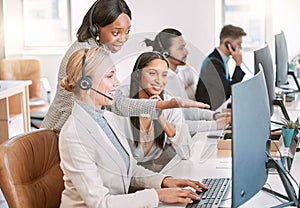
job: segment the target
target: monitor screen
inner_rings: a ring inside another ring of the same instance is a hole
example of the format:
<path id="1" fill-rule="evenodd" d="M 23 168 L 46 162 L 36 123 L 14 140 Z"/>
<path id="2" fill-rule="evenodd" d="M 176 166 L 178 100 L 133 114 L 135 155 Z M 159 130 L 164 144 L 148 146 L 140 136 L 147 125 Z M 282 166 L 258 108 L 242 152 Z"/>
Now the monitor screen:
<path id="1" fill-rule="evenodd" d="M 267 145 L 267 141 L 270 135 L 270 115 L 268 95 L 263 71 L 259 71 L 255 76 L 250 79 L 232 86 L 232 169 L 232 207 L 237 207 L 247 201 L 259 191 L 262 189 L 267 179 L 268 172 L 266 166 L 268 159 L 266 155 Z"/>
<path id="2" fill-rule="evenodd" d="M 270 114 L 272 116 L 274 111 L 273 102 L 274 102 L 275 94 L 275 87 L 274 74 L 272 58 L 268 44 L 265 45 L 265 46 L 259 49 L 254 51 L 254 60 L 255 72 L 256 74 L 259 70 L 259 64 L 261 64 L 264 71 L 265 80 L 266 82 L 269 100 Z"/>
<path id="3" fill-rule="evenodd" d="M 282 85 L 288 84 L 288 54 L 287 45 L 284 33 L 282 32 L 280 33 L 275 35 L 275 54 L 276 74 L 276 81 L 275 83 L 278 87 Z"/>

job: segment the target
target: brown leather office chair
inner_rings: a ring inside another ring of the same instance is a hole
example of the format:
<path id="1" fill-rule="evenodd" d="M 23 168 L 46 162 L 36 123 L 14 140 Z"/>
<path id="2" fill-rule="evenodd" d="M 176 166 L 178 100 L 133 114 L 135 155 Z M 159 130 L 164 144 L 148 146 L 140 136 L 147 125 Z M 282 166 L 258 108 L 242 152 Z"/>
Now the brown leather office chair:
<path id="1" fill-rule="evenodd" d="M 0 145 L 0 187 L 7 202 L 10 208 L 46 208 L 59 207 L 61 197 L 61 193 L 64 188 L 63 175 L 62 171 L 59 166 L 60 160 L 58 149 L 58 139 L 54 131 L 47 129 L 41 129 L 16 136 Z"/>
<path id="2" fill-rule="evenodd" d="M 40 63 L 38 59 L 2 59 L 0 62 L 0 80 L 32 80 L 32 84 L 29 87 L 29 95 L 30 101 L 29 101 L 31 121 L 32 126 L 39 129 L 40 124 L 48 110 L 50 101 L 50 85 L 46 83 L 41 81 L 40 74 Z M 45 83 L 47 88 L 41 88 L 41 83 Z M 41 89 L 44 89 L 44 93 L 41 92 Z M 44 94 L 44 96 L 41 95 Z M 41 79 L 44 80 L 46 79 Z"/>

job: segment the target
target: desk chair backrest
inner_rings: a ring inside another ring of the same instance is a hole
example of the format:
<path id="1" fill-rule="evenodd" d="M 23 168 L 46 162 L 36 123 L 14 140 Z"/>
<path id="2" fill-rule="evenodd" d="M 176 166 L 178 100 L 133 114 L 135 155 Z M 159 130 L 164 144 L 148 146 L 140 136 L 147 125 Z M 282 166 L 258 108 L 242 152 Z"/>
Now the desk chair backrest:
<path id="1" fill-rule="evenodd" d="M 38 59 L 2 59 L 0 62 L 0 79 L 3 80 L 32 80 L 32 84 L 29 87 L 29 97 L 32 98 L 38 98 L 41 96 L 40 87 L 40 63 Z"/>
<path id="2" fill-rule="evenodd" d="M 52 130 L 46 129 L 39 129 L 39 130 L 19 135 L 0 145 L 0 187 L 10 208 L 46 208 L 59 207 L 62 190 L 64 189 L 63 174 L 59 166 L 60 160 L 58 148 L 58 139 L 56 135 Z"/>
<path id="3" fill-rule="evenodd" d="M 29 87 L 29 102 L 31 122 L 31 126 L 35 128 L 40 128 L 41 123 L 49 108 L 50 98 L 50 86 L 46 78 L 41 79 L 40 74 L 40 61 L 37 59 L 31 58 L 33 59 L 4 59 L 0 60 L 0 80 L 31 80 L 32 84 Z"/>

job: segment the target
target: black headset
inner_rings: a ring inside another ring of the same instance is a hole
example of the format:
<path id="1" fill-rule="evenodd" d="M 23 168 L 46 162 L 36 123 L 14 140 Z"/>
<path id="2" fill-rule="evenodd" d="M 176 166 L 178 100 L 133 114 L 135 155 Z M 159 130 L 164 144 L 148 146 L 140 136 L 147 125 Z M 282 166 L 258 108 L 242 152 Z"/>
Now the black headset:
<path id="1" fill-rule="evenodd" d="M 88 49 L 85 49 L 84 54 L 82 60 L 82 75 L 81 79 L 79 79 L 78 83 L 80 88 L 83 90 L 87 90 L 91 89 L 92 85 L 92 81 L 90 77 L 85 75 L 85 69 L 86 65 L 85 63 L 86 59 L 86 55 L 88 51 Z"/>
<path id="2" fill-rule="evenodd" d="M 93 15 L 95 8 L 97 4 L 100 0 L 97 0 L 92 7 L 90 11 L 89 20 L 89 31 L 92 37 L 98 45 L 97 35 L 98 37 L 99 33 L 99 26 L 98 28 L 97 24 L 93 24 L 92 18 L 93 20 Z"/>
<path id="3" fill-rule="evenodd" d="M 161 55 L 165 58 L 163 59 L 167 59 L 168 57 L 174 60 L 179 62 L 184 65 L 186 64 L 185 62 L 179 59 L 174 57 L 175 56 L 171 56 L 170 52 L 164 48 L 159 36 L 159 33 L 157 36 L 157 41 L 161 50 Z"/>
<path id="4" fill-rule="evenodd" d="M 132 77 L 134 80 L 135 81 L 140 85 L 140 82 L 139 84 L 141 77 L 142 69 L 139 68 L 139 65 L 141 61 L 142 57 L 140 56 L 136 62 L 135 67 L 136 65 L 136 67 L 133 73 L 133 77 Z M 157 51 L 152 51 L 152 53 L 154 53 L 158 55 L 160 59 L 164 60 L 167 64 L 169 68 L 169 64 L 168 62 L 162 53 L 161 53 Z M 149 96 L 147 97 L 151 97 L 151 95 L 147 90 L 140 86 L 144 92 Z"/>
<path id="5" fill-rule="evenodd" d="M 138 68 L 139 65 L 141 61 L 142 57 L 138 57 L 140 58 L 136 61 L 136 64 L 135 64 L 137 68 L 134 71 L 135 76 L 136 80 L 140 80 L 141 79 L 140 75 L 141 77 L 141 69 Z M 167 64 L 169 68 L 169 64 L 166 58 L 161 52 L 157 51 L 152 51 L 152 53 L 156 54 L 160 57 L 159 58 L 163 60 L 167 63 Z M 167 51 L 166 53 L 168 53 Z"/>
<path id="6" fill-rule="evenodd" d="M 113 98 L 97 90 L 92 87 L 92 80 L 90 76 L 86 76 L 85 73 L 85 69 L 86 65 L 85 63 L 86 59 L 86 55 L 89 49 L 85 49 L 85 51 L 82 60 L 82 77 L 78 82 L 79 87 L 83 90 L 88 90 L 90 89 L 99 94 L 103 96 L 112 101 L 113 101 Z"/>
<path id="7" fill-rule="evenodd" d="M 157 40 L 160 48 L 161 50 L 161 54 L 165 59 L 169 57 L 170 55 L 169 51 L 164 48 L 160 39 L 159 34 L 157 36 Z"/>

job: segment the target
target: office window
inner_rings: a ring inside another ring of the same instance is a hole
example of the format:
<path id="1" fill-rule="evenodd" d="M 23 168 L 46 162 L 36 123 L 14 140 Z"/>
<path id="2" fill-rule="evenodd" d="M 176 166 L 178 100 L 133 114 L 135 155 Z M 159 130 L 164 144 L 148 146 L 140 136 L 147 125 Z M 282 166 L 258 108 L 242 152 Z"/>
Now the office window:
<path id="1" fill-rule="evenodd" d="M 45 47 L 61 47 L 69 45 L 71 40 L 70 25 L 69 0 L 23 0 L 23 10 L 24 32 L 24 46 L 28 48 Z"/>
<path id="2" fill-rule="evenodd" d="M 265 40 L 265 30 L 266 4 L 265 0 L 256 1 L 250 0 L 223 0 L 224 10 L 224 24 L 231 24 L 239 26 L 243 28 L 247 32 L 247 36 L 243 38 L 243 48 L 251 48 L 259 46 L 263 44 Z"/>

